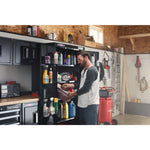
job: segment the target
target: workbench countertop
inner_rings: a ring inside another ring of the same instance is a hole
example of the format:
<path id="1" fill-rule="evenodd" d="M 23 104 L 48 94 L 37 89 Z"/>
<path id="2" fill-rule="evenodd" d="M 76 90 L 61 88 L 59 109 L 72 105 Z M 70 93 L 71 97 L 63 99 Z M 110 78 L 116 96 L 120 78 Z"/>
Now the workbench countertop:
<path id="1" fill-rule="evenodd" d="M 18 97 L 8 98 L 0 99 L 0 106 L 13 105 L 14 104 L 23 103 L 32 102 L 39 101 L 39 97 L 32 97 L 32 95 L 25 95 L 23 96 Z"/>

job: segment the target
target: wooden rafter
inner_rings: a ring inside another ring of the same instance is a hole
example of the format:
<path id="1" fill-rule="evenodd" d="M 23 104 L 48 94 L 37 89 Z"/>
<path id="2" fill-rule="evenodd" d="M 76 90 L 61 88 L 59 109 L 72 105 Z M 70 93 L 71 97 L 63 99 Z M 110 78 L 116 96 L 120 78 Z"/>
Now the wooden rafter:
<path id="1" fill-rule="evenodd" d="M 135 38 L 148 37 L 150 37 L 150 33 L 142 33 L 144 34 L 139 34 L 129 35 L 121 36 L 118 38 L 123 39 L 129 39 L 132 45 L 132 49 L 134 52 L 135 48 Z"/>
<path id="2" fill-rule="evenodd" d="M 150 37 L 150 33 L 142 33 L 144 34 L 140 34 L 128 35 L 118 37 L 120 38 L 130 38 L 128 39 L 132 38 L 136 38 L 145 37 Z"/>
<path id="3" fill-rule="evenodd" d="M 130 37 L 130 41 L 132 45 L 132 49 L 134 52 L 135 48 L 135 39 L 131 38 Z"/>

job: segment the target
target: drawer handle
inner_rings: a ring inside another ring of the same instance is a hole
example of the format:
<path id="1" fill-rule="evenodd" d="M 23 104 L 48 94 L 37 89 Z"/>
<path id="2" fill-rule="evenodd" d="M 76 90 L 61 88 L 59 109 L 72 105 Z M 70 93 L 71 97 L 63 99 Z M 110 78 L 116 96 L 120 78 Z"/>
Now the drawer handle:
<path id="1" fill-rule="evenodd" d="M 20 110 L 21 109 L 16 109 L 14 110 L 2 111 L 0 113 L 1 114 L 9 113 L 14 112 L 19 112 Z"/>
<path id="2" fill-rule="evenodd" d="M 20 117 L 20 115 L 12 115 L 14 116 L 4 117 L 0 118 L 0 121 L 10 119 Z"/>

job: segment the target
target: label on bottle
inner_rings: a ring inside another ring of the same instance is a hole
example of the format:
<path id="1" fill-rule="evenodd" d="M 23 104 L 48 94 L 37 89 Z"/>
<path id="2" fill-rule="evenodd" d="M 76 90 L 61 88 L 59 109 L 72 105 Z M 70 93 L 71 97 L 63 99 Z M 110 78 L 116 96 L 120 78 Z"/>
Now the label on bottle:
<path id="1" fill-rule="evenodd" d="M 49 77 L 51 85 L 53 82 L 53 73 L 51 69 L 49 72 Z"/>
<path id="2" fill-rule="evenodd" d="M 46 76 L 43 78 L 43 84 L 48 84 L 49 83 L 49 79 L 48 75 L 44 75 Z"/>
<path id="3" fill-rule="evenodd" d="M 50 64 L 50 56 L 45 56 L 45 64 Z"/>
<path id="4" fill-rule="evenodd" d="M 51 104 L 50 109 L 50 115 L 54 115 L 55 113 L 55 109 Z"/>

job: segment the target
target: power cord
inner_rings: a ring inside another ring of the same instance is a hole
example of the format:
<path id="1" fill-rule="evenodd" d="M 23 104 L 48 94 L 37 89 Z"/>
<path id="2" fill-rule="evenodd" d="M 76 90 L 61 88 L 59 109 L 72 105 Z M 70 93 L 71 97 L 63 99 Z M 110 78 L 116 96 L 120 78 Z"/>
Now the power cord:
<path id="1" fill-rule="evenodd" d="M 144 76 L 140 81 L 140 91 L 143 92 L 148 89 L 148 83 L 146 79 L 145 78 Z"/>

